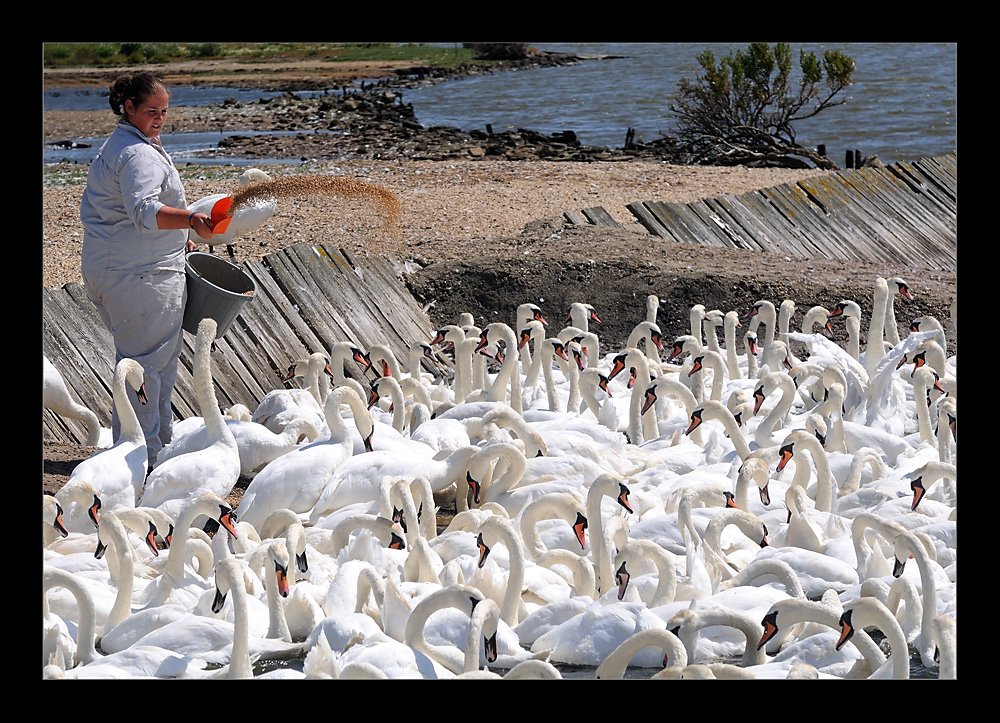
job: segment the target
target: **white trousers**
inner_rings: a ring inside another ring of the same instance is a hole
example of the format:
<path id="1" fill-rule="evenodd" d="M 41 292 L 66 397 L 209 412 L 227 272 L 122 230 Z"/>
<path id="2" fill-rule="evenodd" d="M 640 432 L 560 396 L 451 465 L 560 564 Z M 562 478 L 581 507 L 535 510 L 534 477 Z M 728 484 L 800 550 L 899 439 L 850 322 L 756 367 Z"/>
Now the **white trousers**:
<path id="1" fill-rule="evenodd" d="M 132 358 L 143 366 L 147 405 L 140 404 L 133 390 L 126 385 L 129 397 L 145 435 L 149 463 L 152 468 L 159 450 L 171 440 L 173 415 L 171 401 L 177 374 L 178 359 L 182 346 L 182 325 L 186 294 L 186 276 L 184 271 L 157 271 L 148 273 L 125 275 L 84 275 L 85 287 L 105 325 L 112 333 L 116 350 L 115 366 L 123 358 Z M 112 415 L 112 436 L 116 441 L 121 433 L 117 409 Z"/>

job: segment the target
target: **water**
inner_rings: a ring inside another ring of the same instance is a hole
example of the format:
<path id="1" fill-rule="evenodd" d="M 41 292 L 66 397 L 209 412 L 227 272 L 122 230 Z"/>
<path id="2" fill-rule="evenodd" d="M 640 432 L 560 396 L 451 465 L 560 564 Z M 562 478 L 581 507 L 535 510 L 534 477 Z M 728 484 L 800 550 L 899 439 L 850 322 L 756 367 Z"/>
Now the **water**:
<path id="1" fill-rule="evenodd" d="M 404 92 L 404 101 L 413 104 L 418 120 L 425 125 L 448 125 L 468 131 L 491 125 L 496 132 L 520 126 L 547 134 L 573 129 L 583 144 L 621 148 L 628 128 L 634 128 L 638 140 L 652 141 L 673 127 L 669 107 L 681 77 L 694 78 L 700 69 L 694 56 L 708 47 L 720 58 L 731 48 L 745 48 L 748 43 L 532 43 L 535 48 L 552 51 L 621 56 L 610 60 L 592 60 L 573 66 L 543 68 L 456 79 Z M 957 150 L 957 43 L 791 43 L 795 56 L 801 48 L 821 56 L 824 48 L 840 49 L 856 59 L 855 84 L 847 91 L 848 103 L 796 124 L 798 142 L 808 147 L 826 144 L 827 154 L 839 165 L 844 165 L 846 150 L 860 150 L 864 156 L 876 154 L 885 164 L 947 154 Z M 227 98 L 248 102 L 280 94 L 254 90 L 172 87 L 173 106 L 218 104 Z M 84 89 L 65 89 L 44 93 L 43 104 L 46 109 L 107 109 L 106 93 Z M 192 152 L 217 145 L 221 134 L 177 134 L 163 138 L 175 162 L 207 162 Z M 50 164 L 64 159 L 90 162 L 97 148 L 87 149 L 45 148 L 43 161 Z M 82 139 L 99 146 L 103 139 Z"/>
<path id="2" fill-rule="evenodd" d="M 285 159 L 270 159 L 258 157 L 238 158 L 227 157 L 219 158 L 204 157 L 201 152 L 216 148 L 223 139 L 236 135 L 247 136 L 265 135 L 276 136 L 295 136 L 316 133 L 333 133 L 329 131 L 256 131 L 242 130 L 237 133 L 216 131 L 191 133 L 161 134 L 162 142 L 175 164 L 194 163 L 205 165 L 235 165 L 294 164 L 295 160 Z M 67 148 L 53 145 L 43 147 L 43 163 L 90 163 L 107 137 L 75 139 L 78 147 Z"/>
<path id="3" fill-rule="evenodd" d="M 745 48 L 749 43 L 532 43 L 539 49 L 571 53 L 625 56 L 614 59 L 588 61 L 575 66 L 537 69 L 464 78 L 403 93 L 405 102 L 412 102 L 418 119 L 425 125 L 451 125 L 467 131 L 492 125 L 494 132 L 520 127 L 547 133 L 574 130 L 582 144 L 621 148 L 628 128 L 635 128 L 637 139 L 654 140 L 673 126 L 669 108 L 681 77 L 694 79 L 700 69 L 695 56 L 704 49 L 712 49 L 718 60 L 732 48 Z M 800 49 L 814 52 L 821 58 L 824 49 L 839 49 L 856 59 L 855 83 L 848 91 L 849 103 L 823 112 L 815 118 L 795 124 L 799 143 L 807 148 L 826 143 L 828 155 L 841 166 L 847 150 L 861 150 L 864 155 L 877 154 L 884 164 L 946 154 L 957 150 L 957 45 L 944 43 L 790 43 L 796 59 Z"/>
<path id="4" fill-rule="evenodd" d="M 281 95 L 281 92 L 267 92 L 259 90 L 244 90 L 232 88 L 204 87 L 171 87 L 171 104 L 175 106 L 195 106 L 215 104 L 229 98 L 241 102 L 253 102 L 263 99 L 268 99 Z M 107 89 L 79 88 L 61 88 L 43 91 L 43 105 L 45 110 L 106 110 L 110 113 Z"/>

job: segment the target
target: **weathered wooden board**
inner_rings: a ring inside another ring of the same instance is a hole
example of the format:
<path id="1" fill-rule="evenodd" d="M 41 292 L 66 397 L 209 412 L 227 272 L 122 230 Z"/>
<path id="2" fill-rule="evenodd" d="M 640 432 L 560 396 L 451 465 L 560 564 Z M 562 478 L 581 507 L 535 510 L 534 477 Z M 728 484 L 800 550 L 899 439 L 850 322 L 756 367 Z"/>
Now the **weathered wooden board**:
<path id="1" fill-rule="evenodd" d="M 602 207 L 586 207 L 582 211 L 584 215 L 589 221 L 592 224 L 614 228 L 621 228 L 620 224 Z"/>
<path id="2" fill-rule="evenodd" d="M 286 383 L 281 380 L 290 363 L 316 351 L 329 351 L 337 340 L 351 340 L 363 348 L 378 343 L 388 346 L 406 369 L 409 344 L 428 340 L 434 335 L 429 318 L 408 291 L 398 261 L 380 256 L 357 258 L 347 253 L 321 246 L 301 245 L 265 257 L 263 263 L 248 261 L 242 266 L 255 280 L 258 290 L 222 338 L 218 339 L 212 357 L 212 369 L 219 406 L 224 409 L 241 402 L 253 410 L 269 390 L 302 385 L 301 379 Z M 77 394 L 79 401 L 95 411 L 103 426 L 110 426 L 114 351 L 113 342 L 81 285 L 69 284 L 60 289 L 43 290 L 43 350 Z M 173 402 L 176 419 L 202 414 L 193 386 L 193 335 L 185 332 Z M 43 438 L 79 443 L 86 441 L 86 428 L 74 420 L 63 420 L 43 410 Z M 348 367 L 345 372 L 363 382 L 364 377 L 359 370 Z"/>
<path id="3" fill-rule="evenodd" d="M 901 266 L 913 265 L 954 270 L 957 265 L 957 154 L 886 167 L 846 170 L 735 196 L 726 196 L 683 204 L 649 200 L 626 205 L 642 227 L 655 236 L 677 242 L 758 250 L 805 258 L 816 257 Z M 593 215 L 584 212 L 566 212 L 565 217 L 576 224 Z"/>

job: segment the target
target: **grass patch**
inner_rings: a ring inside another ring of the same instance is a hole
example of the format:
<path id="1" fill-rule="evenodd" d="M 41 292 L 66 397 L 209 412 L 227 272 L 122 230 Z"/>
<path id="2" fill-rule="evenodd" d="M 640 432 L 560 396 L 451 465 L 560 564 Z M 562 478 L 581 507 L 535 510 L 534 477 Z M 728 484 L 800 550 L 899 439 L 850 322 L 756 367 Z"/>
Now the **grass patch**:
<path id="1" fill-rule="evenodd" d="M 489 64 L 496 61 L 487 58 L 470 44 L 458 43 L 443 45 L 429 45 L 421 43 L 354 43 L 332 44 L 286 43 L 61 43 L 43 43 L 43 68 L 73 67 L 98 67 L 150 63 L 164 63 L 203 59 L 219 59 L 242 60 L 249 62 L 301 58 L 321 58 L 331 62 L 382 61 L 403 61 L 435 67 L 446 67 L 464 64 Z M 524 44 L 505 44 L 509 46 L 521 46 Z"/>

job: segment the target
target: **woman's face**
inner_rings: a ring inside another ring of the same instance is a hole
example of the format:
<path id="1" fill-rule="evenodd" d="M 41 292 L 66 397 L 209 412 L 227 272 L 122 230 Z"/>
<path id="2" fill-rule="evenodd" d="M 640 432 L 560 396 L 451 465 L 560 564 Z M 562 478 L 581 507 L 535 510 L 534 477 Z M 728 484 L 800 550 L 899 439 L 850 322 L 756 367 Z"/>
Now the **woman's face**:
<path id="1" fill-rule="evenodd" d="M 145 135 L 151 138 L 158 137 L 165 121 L 169 103 L 168 93 L 164 92 L 155 93 L 137 106 L 130 100 L 125 100 L 125 118 Z"/>

